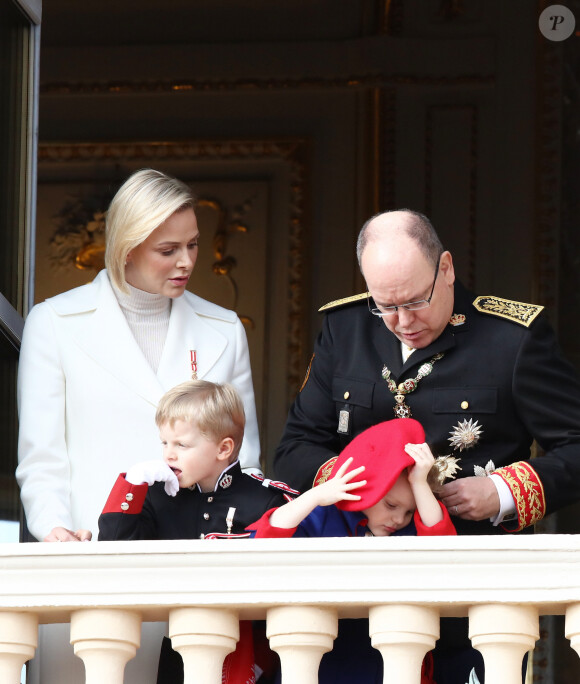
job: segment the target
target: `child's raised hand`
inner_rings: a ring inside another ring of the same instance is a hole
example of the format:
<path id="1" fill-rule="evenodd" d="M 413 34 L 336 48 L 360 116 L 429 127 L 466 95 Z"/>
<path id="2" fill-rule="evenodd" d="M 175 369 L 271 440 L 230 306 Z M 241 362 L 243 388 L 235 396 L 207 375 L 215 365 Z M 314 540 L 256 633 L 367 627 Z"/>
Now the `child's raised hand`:
<path id="1" fill-rule="evenodd" d="M 429 448 L 425 442 L 421 444 L 407 444 L 404 451 L 415 461 L 414 465 L 409 467 L 408 476 L 409 483 L 412 485 L 421 482 L 426 482 L 428 473 L 436 462 Z"/>
<path id="2" fill-rule="evenodd" d="M 352 456 L 339 468 L 335 476 L 320 485 L 314 487 L 311 491 L 316 500 L 317 505 L 324 506 L 331 505 L 343 500 L 361 500 L 359 495 L 350 492 L 365 485 L 367 480 L 359 480 L 353 481 L 353 479 L 365 470 L 364 465 L 347 472 L 353 460 Z"/>

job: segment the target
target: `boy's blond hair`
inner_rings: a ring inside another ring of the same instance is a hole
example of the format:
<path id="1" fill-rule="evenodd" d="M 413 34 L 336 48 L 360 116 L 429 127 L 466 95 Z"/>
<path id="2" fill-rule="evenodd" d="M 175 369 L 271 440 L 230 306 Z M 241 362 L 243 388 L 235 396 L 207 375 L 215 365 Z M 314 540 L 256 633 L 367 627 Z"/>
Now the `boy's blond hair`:
<path id="1" fill-rule="evenodd" d="M 220 384 L 202 380 L 192 380 L 180 384 L 171 389 L 161 398 L 156 413 L 155 420 L 158 427 L 168 423 L 171 427 L 179 420 L 194 424 L 205 438 L 218 443 L 229 436 L 235 442 L 230 463 L 237 458 L 243 439 L 245 424 L 245 414 L 242 401 L 236 389 L 228 383 Z"/>

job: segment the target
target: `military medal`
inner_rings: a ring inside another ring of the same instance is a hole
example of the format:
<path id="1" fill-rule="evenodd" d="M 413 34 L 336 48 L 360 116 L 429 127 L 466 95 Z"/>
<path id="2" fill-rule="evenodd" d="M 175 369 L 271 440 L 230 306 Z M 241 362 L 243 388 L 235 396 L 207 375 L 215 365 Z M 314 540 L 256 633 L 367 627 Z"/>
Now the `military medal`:
<path id="1" fill-rule="evenodd" d="M 410 408 L 405 402 L 405 395 L 414 391 L 421 380 L 432 372 L 434 364 L 445 355 L 443 353 L 437 353 L 429 361 L 421 365 L 416 377 L 408 379 L 397 385 L 391 377 L 391 372 L 385 364 L 381 373 L 394 397 L 396 404 L 393 408 L 396 418 L 409 418 L 413 416 Z"/>
<path id="2" fill-rule="evenodd" d="M 482 426 L 479 425 L 477 420 L 470 419 L 461 421 L 451 430 L 448 440 L 455 451 L 456 450 L 462 451 L 474 447 L 479 440 L 482 432 Z"/>
<path id="3" fill-rule="evenodd" d="M 236 509 L 235 507 L 230 507 L 228 510 L 227 516 L 226 518 L 227 534 L 231 534 L 232 533 L 232 529 L 234 517 Z"/>
<path id="4" fill-rule="evenodd" d="M 457 470 L 463 470 L 458 464 L 461 459 L 450 455 L 436 457 L 434 465 L 427 478 L 427 482 L 435 487 L 443 485 L 446 479 L 455 479 Z"/>
<path id="5" fill-rule="evenodd" d="M 197 371 L 198 371 L 197 361 L 196 350 L 190 350 L 190 354 L 191 366 L 192 374 L 191 378 L 194 380 L 198 379 Z"/>
<path id="6" fill-rule="evenodd" d="M 337 429 L 337 433 L 342 434 L 350 434 L 351 428 L 350 422 L 352 409 L 347 402 L 343 409 L 339 411 L 339 416 Z M 347 389 L 344 393 L 343 397 L 346 401 L 350 398 L 350 393 Z"/>
<path id="7" fill-rule="evenodd" d="M 338 423 L 337 432 L 341 434 L 350 434 L 350 413 L 348 409 L 344 409 L 339 412 L 339 419 Z"/>
<path id="8" fill-rule="evenodd" d="M 474 465 L 474 475 L 477 477 L 486 477 L 492 474 L 496 469 L 493 461 L 489 460 L 485 466 L 486 467 L 477 466 L 479 465 Z"/>

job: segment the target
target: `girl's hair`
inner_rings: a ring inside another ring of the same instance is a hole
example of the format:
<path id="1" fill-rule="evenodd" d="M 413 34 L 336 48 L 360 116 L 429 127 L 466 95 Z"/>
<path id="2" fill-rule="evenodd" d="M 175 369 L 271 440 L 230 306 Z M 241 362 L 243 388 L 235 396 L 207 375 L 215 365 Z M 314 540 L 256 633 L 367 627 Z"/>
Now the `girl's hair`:
<path id="1" fill-rule="evenodd" d="M 128 253 L 147 239 L 155 229 L 176 212 L 188 208 L 193 208 L 195 199 L 191 189 L 184 183 L 159 171 L 145 168 L 133 173 L 119 189 L 111 202 L 106 215 L 106 241 L 105 264 L 111 281 L 116 288 L 126 293 L 128 292 L 125 276 L 125 267 Z"/>
<path id="2" fill-rule="evenodd" d="M 232 462 L 237 458 L 243 438 L 245 423 L 245 414 L 242 401 L 236 389 L 230 384 L 219 384 L 201 380 L 192 380 L 180 384 L 169 390 L 162 398 L 158 406 L 155 418 L 158 428 L 167 423 L 172 426 L 179 420 L 191 423 L 196 426 L 204 437 L 217 443 L 229 436 L 234 442 Z"/>

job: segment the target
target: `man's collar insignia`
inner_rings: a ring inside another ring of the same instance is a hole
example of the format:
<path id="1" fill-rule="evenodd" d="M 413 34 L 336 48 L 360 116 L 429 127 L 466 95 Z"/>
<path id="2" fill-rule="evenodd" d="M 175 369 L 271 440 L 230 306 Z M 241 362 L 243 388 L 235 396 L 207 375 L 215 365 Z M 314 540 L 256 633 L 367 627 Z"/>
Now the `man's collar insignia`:
<path id="1" fill-rule="evenodd" d="M 473 301 L 473 306 L 480 312 L 493 315 L 507 319 L 525 326 L 529 327 L 531 324 L 544 308 L 543 306 L 514 301 L 492 296 L 479 296 Z"/>
<path id="2" fill-rule="evenodd" d="M 459 326 L 464 324 L 466 320 L 466 316 L 464 314 L 460 314 L 454 313 L 451 317 L 449 321 L 450 324 L 455 327 L 455 326 Z"/>

